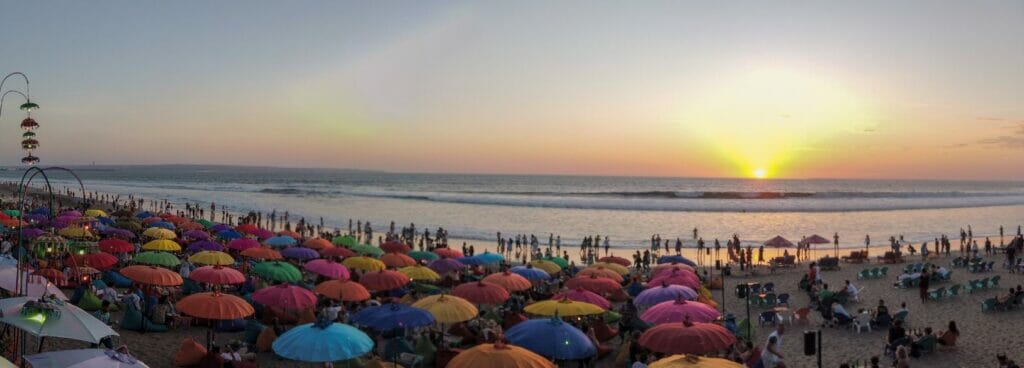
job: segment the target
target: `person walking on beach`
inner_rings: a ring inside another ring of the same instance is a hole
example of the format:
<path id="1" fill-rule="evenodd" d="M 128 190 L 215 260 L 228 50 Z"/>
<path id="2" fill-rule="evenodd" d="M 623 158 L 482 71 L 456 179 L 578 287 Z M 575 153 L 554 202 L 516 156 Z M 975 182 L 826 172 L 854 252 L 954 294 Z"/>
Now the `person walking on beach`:
<path id="1" fill-rule="evenodd" d="M 714 241 L 715 259 L 718 260 L 720 256 L 720 250 L 721 246 L 719 240 L 716 238 Z"/>
<path id="2" fill-rule="evenodd" d="M 675 244 L 675 250 L 677 255 L 681 255 L 682 248 L 682 244 L 681 239 L 677 238 Z"/>
<path id="3" fill-rule="evenodd" d="M 698 228 L 695 227 L 693 230 L 693 239 L 696 240 L 698 239 Z"/>
<path id="4" fill-rule="evenodd" d="M 604 239 L 604 246 L 605 256 L 609 256 L 610 248 L 610 238 L 606 236 Z"/>
<path id="5" fill-rule="evenodd" d="M 930 279 L 930 274 L 928 270 L 924 269 L 921 273 L 919 280 L 919 295 L 923 304 L 928 301 L 928 294 Z"/>

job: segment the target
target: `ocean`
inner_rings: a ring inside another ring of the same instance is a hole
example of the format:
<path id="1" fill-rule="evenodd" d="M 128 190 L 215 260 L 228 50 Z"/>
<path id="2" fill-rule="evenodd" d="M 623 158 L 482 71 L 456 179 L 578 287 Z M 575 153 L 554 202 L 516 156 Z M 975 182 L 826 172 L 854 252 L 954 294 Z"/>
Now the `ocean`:
<path id="1" fill-rule="evenodd" d="M 166 166 L 97 166 L 71 167 L 83 182 L 86 190 L 202 204 L 208 208 L 210 202 L 234 212 L 289 210 L 293 222 L 301 217 L 316 224 L 322 216 L 325 226 L 346 229 L 349 219 L 367 221 L 379 232 L 395 221 L 398 227 L 414 223 L 418 229 L 444 227 L 452 238 L 492 244 L 497 234 L 536 234 L 545 244 L 549 234 L 561 235 L 564 244 L 572 244 L 589 235 L 609 237 L 614 248 L 647 247 L 653 233 L 667 239 L 681 238 L 687 246 L 693 246 L 693 228 L 708 242 L 737 234 L 746 244 L 754 244 L 779 234 L 793 241 L 815 233 L 830 239 L 838 232 L 842 248 L 863 248 L 865 235 L 870 235 L 874 243 L 885 243 L 889 236 L 903 236 L 907 241 L 922 242 L 945 234 L 957 239 L 961 228 L 971 227 L 976 237 L 997 236 L 1001 225 L 1009 237 L 1024 220 L 1024 182 L 876 180 L 782 180 L 509 175 L 410 174 L 344 170 L 174 165 Z M 69 174 L 49 170 L 51 181 L 60 187 L 70 187 L 74 181 Z M 23 168 L 0 171 L 0 180 L 19 182 Z M 38 176 L 32 186 L 43 183 Z"/>

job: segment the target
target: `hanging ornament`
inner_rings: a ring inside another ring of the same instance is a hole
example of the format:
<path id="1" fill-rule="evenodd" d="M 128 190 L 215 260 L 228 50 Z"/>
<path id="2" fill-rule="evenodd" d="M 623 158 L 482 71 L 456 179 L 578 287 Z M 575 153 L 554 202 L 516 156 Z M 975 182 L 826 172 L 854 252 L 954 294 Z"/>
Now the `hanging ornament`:
<path id="1" fill-rule="evenodd" d="M 34 138 L 36 135 L 36 133 L 30 131 L 26 131 L 28 132 L 23 133 L 23 138 Z"/>
<path id="2" fill-rule="evenodd" d="M 29 131 L 36 129 L 40 126 L 39 125 L 35 120 L 30 117 L 28 117 L 22 121 L 21 126 L 22 129 Z"/>
<path id="3" fill-rule="evenodd" d="M 27 138 L 29 139 L 24 139 L 21 144 L 23 149 L 26 150 L 30 151 L 35 149 L 39 147 L 39 142 L 35 139 L 31 138 Z"/>
<path id="4" fill-rule="evenodd" d="M 37 157 L 33 156 L 30 153 L 29 156 L 23 157 L 21 161 L 26 164 L 31 165 L 33 165 L 39 162 L 41 160 Z"/>

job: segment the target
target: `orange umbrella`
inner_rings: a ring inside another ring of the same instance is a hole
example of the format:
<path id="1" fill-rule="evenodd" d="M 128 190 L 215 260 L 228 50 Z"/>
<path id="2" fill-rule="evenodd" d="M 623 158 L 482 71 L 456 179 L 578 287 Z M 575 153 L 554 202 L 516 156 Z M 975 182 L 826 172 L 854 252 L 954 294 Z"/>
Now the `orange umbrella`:
<path id="1" fill-rule="evenodd" d="M 474 283 L 466 283 L 458 286 L 453 289 L 452 294 L 467 300 L 475 304 L 485 304 L 496 305 L 504 303 L 510 296 L 508 291 L 500 285 L 488 282 L 480 281 Z"/>
<path id="2" fill-rule="evenodd" d="M 366 273 L 360 278 L 360 282 L 369 290 L 378 291 L 383 291 L 397 289 L 407 284 L 411 281 L 409 277 L 399 272 L 391 270 L 381 270 L 381 271 Z"/>
<path id="3" fill-rule="evenodd" d="M 183 280 L 179 274 L 170 270 L 153 266 L 139 265 L 133 265 L 122 268 L 120 272 L 123 276 L 140 283 L 158 286 L 175 286 L 183 284 Z"/>
<path id="4" fill-rule="evenodd" d="M 306 240 L 303 244 L 304 247 L 309 248 L 316 250 L 322 250 L 332 248 L 335 246 L 328 240 L 321 238 L 311 238 L 313 239 Z"/>
<path id="5" fill-rule="evenodd" d="M 356 256 L 356 253 L 346 248 L 342 247 L 334 247 L 332 243 L 332 247 L 327 248 L 320 250 L 321 257 L 332 257 L 345 258 L 352 257 Z"/>
<path id="6" fill-rule="evenodd" d="M 389 253 L 379 258 L 386 266 L 398 268 L 410 266 L 417 264 L 417 262 L 412 258 L 404 254 L 400 253 Z"/>
<path id="7" fill-rule="evenodd" d="M 517 346 L 500 343 L 493 344 L 481 344 L 457 354 L 448 364 L 447 368 L 473 368 L 478 367 L 501 368 L 556 368 L 555 364 L 543 357 L 529 350 Z"/>
<path id="8" fill-rule="evenodd" d="M 566 282 L 566 287 L 570 289 L 582 288 L 598 294 L 610 293 L 621 289 L 621 285 L 611 279 L 598 277 L 595 274 L 588 277 L 578 277 L 571 279 Z"/>
<path id="9" fill-rule="evenodd" d="M 482 280 L 484 281 L 500 285 L 510 292 L 523 291 L 532 288 L 531 282 L 522 276 L 508 271 L 489 275 Z"/>
<path id="10" fill-rule="evenodd" d="M 255 248 L 244 249 L 240 254 L 244 256 L 257 259 L 272 260 L 278 260 L 283 258 L 280 253 L 268 247 L 253 247 Z"/>
<path id="11" fill-rule="evenodd" d="M 216 292 L 205 292 L 190 295 L 185 297 L 176 303 L 175 308 L 180 312 L 195 317 L 213 320 L 227 320 L 243 318 L 253 314 L 255 311 L 253 307 L 243 299 L 233 295 Z"/>
<path id="12" fill-rule="evenodd" d="M 246 233 L 250 233 L 259 229 L 258 227 L 252 224 L 242 224 L 235 227 L 235 230 L 239 232 Z"/>
<path id="13" fill-rule="evenodd" d="M 601 266 L 596 266 L 598 267 L 588 268 L 581 271 L 577 274 L 577 277 L 591 276 L 592 275 L 598 277 L 610 279 L 618 283 L 623 282 L 623 277 L 616 272 L 612 270 L 605 268 Z"/>
<path id="14" fill-rule="evenodd" d="M 621 257 L 615 256 L 606 256 L 597 260 L 600 262 L 612 263 L 621 265 L 627 267 L 631 266 L 631 262 L 627 259 Z"/>
<path id="15" fill-rule="evenodd" d="M 371 297 L 368 291 L 362 284 L 348 280 L 329 280 L 319 284 L 314 288 L 314 292 L 332 299 L 349 302 L 356 302 L 366 300 Z"/>
<path id="16" fill-rule="evenodd" d="M 291 238 L 297 239 L 301 239 L 302 237 L 299 233 L 289 230 L 282 230 L 277 233 L 277 235 L 286 236 L 293 237 Z"/>

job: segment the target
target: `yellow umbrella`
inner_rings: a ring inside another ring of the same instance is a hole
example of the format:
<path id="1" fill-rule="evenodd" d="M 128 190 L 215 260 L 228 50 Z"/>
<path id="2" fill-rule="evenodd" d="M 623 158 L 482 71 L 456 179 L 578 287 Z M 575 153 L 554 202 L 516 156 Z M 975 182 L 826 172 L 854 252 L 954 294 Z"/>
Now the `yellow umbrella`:
<path id="1" fill-rule="evenodd" d="M 235 263 L 234 259 L 226 253 L 218 251 L 201 251 L 192 255 L 188 258 L 189 262 L 204 265 L 218 265 L 222 266 L 227 265 L 231 265 Z"/>
<path id="2" fill-rule="evenodd" d="M 387 268 L 385 264 L 379 260 L 372 258 L 359 256 L 361 257 L 353 257 L 347 258 L 342 261 L 343 265 L 352 270 L 358 270 L 366 272 L 370 272 L 383 270 Z"/>
<path id="3" fill-rule="evenodd" d="M 541 269 L 549 274 L 556 274 L 561 271 L 561 267 L 555 263 L 550 261 L 544 260 L 535 260 L 528 263 L 535 268 Z"/>
<path id="4" fill-rule="evenodd" d="M 151 238 L 158 239 L 176 239 L 176 234 L 172 231 L 167 229 L 155 227 L 150 227 L 143 232 L 143 235 Z"/>
<path id="5" fill-rule="evenodd" d="M 453 358 L 446 367 L 451 368 L 473 368 L 478 367 L 501 368 L 553 368 L 557 366 L 549 360 L 529 350 L 517 346 L 500 343 L 494 344 L 481 344 L 460 353 Z"/>
<path id="6" fill-rule="evenodd" d="M 611 270 L 617 273 L 622 276 L 630 275 L 629 269 L 621 265 L 613 263 L 600 262 L 592 265 L 587 268 L 595 268 L 600 267 Z"/>
<path id="7" fill-rule="evenodd" d="M 104 211 L 100 209 L 90 209 L 86 211 L 85 211 L 84 215 L 86 216 L 93 217 L 109 217 L 109 215 Z"/>
<path id="8" fill-rule="evenodd" d="M 724 359 L 707 357 L 703 357 L 691 355 L 673 355 L 659 360 L 651 364 L 649 368 L 744 368 L 745 366 L 739 363 Z"/>
<path id="9" fill-rule="evenodd" d="M 148 250 L 169 251 L 173 252 L 177 252 L 181 250 L 181 248 L 179 244 L 171 240 L 163 239 L 158 239 L 149 242 L 143 245 L 141 249 Z"/>
<path id="10" fill-rule="evenodd" d="M 467 300 L 451 295 L 440 294 L 424 298 L 412 304 L 413 307 L 424 309 L 432 314 L 437 322 L 444 323 L 455 323 L 469 320 L 477 316 L 478 312 L 477 308 Z"/>
<path id="11" fill-rule="evenodd" d="M 606 311 L 598 306 L 590 303 L 575 301 L 564 298 L 560 300 L 546 300 L 527 305 L 524 310 L 528 313 L 536 315 L 549 316 L 559 315 L 560 316 L 575 316 L 601 314 Z"/>
<path id="12" fill-rule="evenodd" d="M 92 238 L 93 234 L 86 229 L 82 227 L 73 226 L 75 227 L 67 227 L 59 230 L 58 234 L 64 237 L 69 238 Z"/>
<path id="13" fill-rule="evenodd" d="M 399 269 L 398 272 L 405 275 L 414 281 L 437 281 L 442 278 L 434 271 L 427 267 L 420 265 L 413 265 L 415 266 L 410 266 Z"/>

